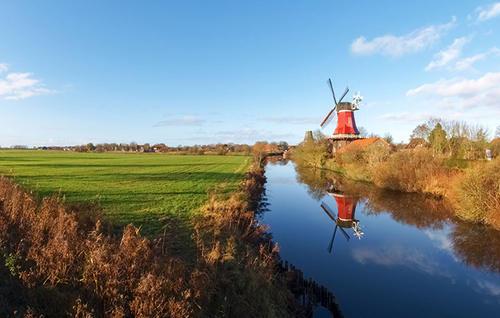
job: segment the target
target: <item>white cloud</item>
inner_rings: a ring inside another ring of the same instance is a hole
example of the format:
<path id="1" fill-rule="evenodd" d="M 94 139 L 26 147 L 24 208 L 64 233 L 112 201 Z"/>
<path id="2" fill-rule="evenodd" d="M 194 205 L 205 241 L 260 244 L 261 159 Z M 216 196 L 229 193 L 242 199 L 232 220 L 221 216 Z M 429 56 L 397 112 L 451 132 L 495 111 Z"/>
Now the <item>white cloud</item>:
<path id="1" fill-rule="evenodd" d="M 476 21 L 481 22 L 500 16 L 500 2 L 496 2 L 491 4 L 487 6 L 483 6 L 476 8 L 475 12 L 476 14 Z"/>
<path id="2" fill-rule="evenodd" d="M 7 73 L 4 77 L 0 77 L 0 98 L 8 100 L 18 100 L 28 98 L 33 96 L 47 94 L 55 92 L 46 88 L 38 79 L 34 78 L 32 73 L 20 73 L 10 72 L 12 73 Z M 8 72 L 8 65 L 3 63 L 4 64 L 0 64 L 0 74 Z"/>
<path id="3" fill-rule="evenodd" d="M 362 36 L 353 41 L 351 45 L 351 50 L 354 54 L 363 55 L 381 54 L 396 57 L 406 54 L 420 51 L 428 47 L 437 41 L 450 29 L 456 25 L 456 19 L 454 16 L 451 21 L 447 23 L 438 25 L 433 25 L 423 28 L 417 29 L 405 35 L 397 36 L 389 34 L 369 40 Z"/>
<path id="4" fill-rule="evenodd" d="M 477 54 L 472 56 L 463 58 L 456 61 L 454 68 L 454 69 L 458 71 L 462 71 L 466 70 L 473 69 L 473 65 L 477 62 L 483 60 L 492 55 L 500 55 L 500 49 L 499 49 L 495 47 L 486 52 Z"/>
<path id="5" fill-rule="evenodd" d="M 471 79 L 457 78 L 446 80 L 442 80 L 432 83 L 424 84 L 416 88 L 408 90 L 406 94 L 408 96 L 416 96 L 420 95 L 429 96 L 433 96 L 443 98 L 454 98 L 458 99 L 462 106 L 475 106 L 470 102 L 479 103 L 483 106 L 488 105 L 496 105 L 500 107 L 498 101 L 500 97 L 500 72 L 494 73 L 487 73 L 476 79 Z"/>
<path id="6" fill-rule="evenodd" d="M 175 117 L 160 121 L 156 123 L 153 127 L 174 126 L 200 126 L 206 122 L 207 121 L 197 116 L 192 116 L 188 115 L 186 116 Z"/>
<path id="7" fill-rule="evenodd" d="M 8 65 L 5 63 L 0 63 L 0 74 L 6 72 L 8 69 Z"/>
<path id="8" fill-rule="evenodd" d="M 500 115 L 500 72 L 495 73 L 488 73 L 476 78 L 460 78 L 444 79 L 431 83 L 424 84 L 418 87 L 411 89 L 406 92 L 406 96 L 417 100 L 413 101 L 408 101 L 412 106 L 413 111 L 401 112 L 393 112 L 384 114 L 378 117 L 380 119 L 403 124 L 413 124 L 424 121 L 431 118 L 445 118 L 451 120 L 464 120 L 480 122 L 493 129 L 498 124 L 496 120 Z"/>
<path id="9" fill-rule="evenodd" d="M 493 130 L 497 124 L 500 113 L 500 72 L 495 73 L 487 73 L 477 78 L 459 78 L 445 79 L 432 83 L 425 84 L 407 91 L 406 95 L 410 97 L 419 98 L 418 105 L 414 109 L 420 109 L 426 107 L 432 111 L 433 117 L 445 118 L 451 120 L 463 120 L 479 122 Z"/>
<path id="10" fill-rule="evenodd" d="M 454 40 L 452 44 L 447 47 L 446 49 L 442 50 L 436 54 L 431 62 L 426 66 L 425 70 L 428 71 L 446 66 L 457 59 L 461 54 L 463 48 L 469 41 L 469 39 L 465 37 L 461 37 Z"/>

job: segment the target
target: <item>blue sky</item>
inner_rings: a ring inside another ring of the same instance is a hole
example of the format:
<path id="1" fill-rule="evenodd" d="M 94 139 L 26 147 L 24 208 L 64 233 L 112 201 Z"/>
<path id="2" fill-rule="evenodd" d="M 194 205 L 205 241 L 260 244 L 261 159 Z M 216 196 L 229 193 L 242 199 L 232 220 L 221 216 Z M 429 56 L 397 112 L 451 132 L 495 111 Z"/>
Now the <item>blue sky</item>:
<path id="1" fill-rule="evenodd" d="M 414 126 L 432 116 L 484 125 L 493 133 L 500 120 L 500 2 L 464 1 L 189 1 L 14 1 L 0 3 L 0 145 L 59 145 L 108 142 L 163 142 L 170 145 L 224 142 L 251 143 L 257 140 L 286 140 L 292 143 L 300 141 L 305 131 L 317 129 L 332 102 L 325 80 L 332 75 L 339 93 L 348 84 L 352 91 L 360 91 L 365 99 L 356 115 L 357 123 L 369 132 L 380 134 L 391 133 L 397 141 L 407 139 Z M 329 135 L 334 127 L 329 126 L 323 131 Z"/>

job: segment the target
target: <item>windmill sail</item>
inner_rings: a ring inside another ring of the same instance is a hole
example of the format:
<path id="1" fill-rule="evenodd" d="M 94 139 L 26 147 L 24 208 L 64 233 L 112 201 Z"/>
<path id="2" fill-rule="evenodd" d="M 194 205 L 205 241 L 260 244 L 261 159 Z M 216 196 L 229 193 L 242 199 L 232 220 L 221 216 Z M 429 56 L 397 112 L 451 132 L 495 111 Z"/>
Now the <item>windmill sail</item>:
<path id="1" fill-rule="evenodd" d="M 332 210 L 325 202 L 321 202 L 321 207 L 331 220 L 335 222 L 336 220 L 336 218 L 334 216 L 334 212 Z"/>
<path id="2" fill-rule="evenodd" d="M 328 81 L 332 94 L 334 101 L 334 102 L 336 106 L 337 102 L 333 86 L 331 79 L 329 77 Z"/>
<path id="3" fill-rule="evenodd" d="M 334 112 L 336 108 L 336 106 L 334 106 L 330 112 L 329 112 L 320 125 L 322 127 L 323 127 L 329 123 L 330 123 L 334 116 L 333 117 L 334 113 Z"/>
<path id="4" fill-rule="evenodd" d="M 349 92 L 349 88 L 347 86 L 343 94 L 338 103 L 340 103 L 347 94 Z"/>

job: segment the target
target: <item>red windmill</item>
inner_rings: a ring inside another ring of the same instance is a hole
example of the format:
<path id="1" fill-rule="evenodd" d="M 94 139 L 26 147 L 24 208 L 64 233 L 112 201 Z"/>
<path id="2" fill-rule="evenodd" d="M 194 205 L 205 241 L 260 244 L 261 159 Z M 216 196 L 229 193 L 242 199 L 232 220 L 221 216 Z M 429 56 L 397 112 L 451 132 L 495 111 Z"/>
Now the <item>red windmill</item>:
<path id="1" fill-rule="evenodd" d="M 337 125 L 331 137 L 329 138 L 336 140 L 346 140 L 346 141 L 360 138 L 360 134 L 355 122 L 354 111 L 358 110 L 363 97 L 358 93 L 354 94 L 352 102 L 341 102 L 350 90 L 347 86 L 339 101 L 337 103 L 336 97 L 331 79 L 328 79 L 328 83 L 331 90 L 334 102 L 334 106 L 323 120 L 320 126 L 322 128 L 329 124 L 333 118 L 336 110 L 337 116 Z"/>
<path id="2" fill-rule="evenodd" d="M 337 191 L 332 191 L 327 193 L 332 196 L 335 201 L 337 205 L 337 217 L 334 216 L 334 213 L 330 207 L 324 202 L 321 203 L 321 207 L 328 216 L 335 224 L 333 235 L 329 245 L 328 250 L 330 253 L 332 252 L 333 244 L 338 227 L 348 241 L 351 238 L 345 229 L 353 229 L 353 235 L 360 239 L 364 235 L 359 224 L 359 220 L 355 219 L 355 212 L 357 203 L 357 199 L 355 197 L 347 195 L 341 192 Z"/>

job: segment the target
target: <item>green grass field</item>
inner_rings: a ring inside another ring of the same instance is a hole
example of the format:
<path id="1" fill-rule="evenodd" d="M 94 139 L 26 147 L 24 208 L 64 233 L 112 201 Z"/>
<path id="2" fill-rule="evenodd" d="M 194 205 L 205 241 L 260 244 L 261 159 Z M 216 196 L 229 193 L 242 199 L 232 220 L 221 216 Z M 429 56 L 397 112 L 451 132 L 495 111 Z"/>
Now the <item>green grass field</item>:
<path id="1" fill-rule="evenodd" d="M 2 150 L 0 154 L 0 175 L 12 176 L 20 183 L 42 196 L 58 193 L 65 196 L 67 202 L 73 203 L 86 202 L 98 202 L 111 222 L 118 225 L 132 223 L 137 226 L 143 226 L 146 232 L 156 231 L 161 225 L 160 218 L 168 217 L 186 220 L 195 213 L 207 198 L 207 192 L 215 188 L 224 192 L 234 191 L 243 177 L 250 164 L 250 158 L 243 156 L 193 156 L 126 153 L 87 153 L 36 151 L 24 151 Z"/>

